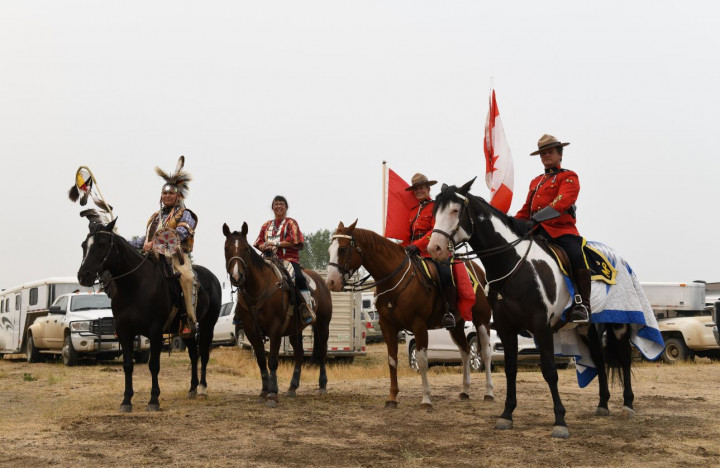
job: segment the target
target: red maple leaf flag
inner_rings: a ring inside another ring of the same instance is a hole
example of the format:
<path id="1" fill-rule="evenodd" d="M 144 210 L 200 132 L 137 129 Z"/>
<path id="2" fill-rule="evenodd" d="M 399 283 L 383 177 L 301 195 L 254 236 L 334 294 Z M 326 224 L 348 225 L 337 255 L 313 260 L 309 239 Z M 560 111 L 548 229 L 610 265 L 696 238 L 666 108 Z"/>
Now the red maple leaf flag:
<path id="1" fill-rule="evenodd" d="M 505 213 L 509 210 L 512 201 L 514 173 L 511 153 L 505 135 L 497 104 L 494 90 L 492 90 L 488 115 L 485 130 L 484 149 L 486 160 L 486 182 L 490 192 L 490 204 Z"/>
<path id="2" fill-rule="evenodd" d="M 410 186 L 392 170 L 386 166 L 387 171 L 386 184 L 385 188 L 387 197 L 385 232 L 385 237 L 401 240 L 405 244 L 409 242 L 410 233 L 409 224 L 409 213 L 412 208 L 418 204 L 413 192 L 404 190 Z"/>

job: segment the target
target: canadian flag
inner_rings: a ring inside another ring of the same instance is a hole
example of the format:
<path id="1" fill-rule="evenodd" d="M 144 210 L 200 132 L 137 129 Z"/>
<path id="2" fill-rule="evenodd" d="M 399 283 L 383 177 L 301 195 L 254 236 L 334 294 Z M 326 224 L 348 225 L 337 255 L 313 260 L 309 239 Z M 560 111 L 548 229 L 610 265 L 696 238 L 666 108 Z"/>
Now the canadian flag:
<path id="1" fill-rule="evenodd" d="M 384 165 L 386 172 L 386 198 L 387 202 L 385 216 L 385 237 L 401 240 L 404 245 L 409 243 L 410 232 L 409 225 L 409 213 L 412 208 L 418 204 L 417 200 L 413 192 L 404 190 L 410 185 L 388 167 Z"/>
<path id="2" fill-rule="evenodd" d="M 484 150 L 486 158 L 486 182 L 490 192 L 490 204 L 505 213 L 509 210 L 512 201 L 514 174 L 511 153 L 505 135 L 496 100 L 495 91 L 492 91 L 485 130 Z"/>

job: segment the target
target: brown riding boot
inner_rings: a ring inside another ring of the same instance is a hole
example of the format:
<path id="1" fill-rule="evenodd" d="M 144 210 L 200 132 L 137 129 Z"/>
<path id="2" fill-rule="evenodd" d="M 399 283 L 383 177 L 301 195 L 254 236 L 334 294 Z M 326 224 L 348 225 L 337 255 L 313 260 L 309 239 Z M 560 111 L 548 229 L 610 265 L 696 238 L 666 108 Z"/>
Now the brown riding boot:
<path id="1" fill-rule="evenodd" d="M 301 290 L 300 293 L 302 297 L 304 304 L 300 304 L 300 309 L 301 315 L 303 322 L 309 325 L 315 324 L 316 317 L 315 313 L 313 309 L 314 305 L 314 301 L 311 294 L 310 290 Z"/>
<path id="2" fill-rule="evenodd" d="M 443 291 L 445 298 L 445 314 L 442 319 L 441 325 L 448 330 L 453 328 L 456 326 L 456 322 L 454 314 L 457 306 L 457 290 L 454 285 L 450 285 L 445 287 Z"/>
<path id="3" fill-rule="evenodd" d="M 576 289 L 577 289 L 574 299 L 574 304 L 568 315 L 568 321 L 576 323 L 589 323 L 591 311 L 590 306 L 591 280 L 591 270 L 587 269 L 579 269 L 574 271 Z"/>

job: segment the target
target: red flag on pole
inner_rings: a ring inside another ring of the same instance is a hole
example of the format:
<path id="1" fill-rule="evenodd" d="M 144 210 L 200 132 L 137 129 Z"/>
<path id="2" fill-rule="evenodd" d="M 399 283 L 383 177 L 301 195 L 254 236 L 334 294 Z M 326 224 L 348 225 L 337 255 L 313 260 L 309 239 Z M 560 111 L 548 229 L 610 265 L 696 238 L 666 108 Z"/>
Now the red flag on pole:
<path id="1" fill-rule="evenodd" d="M 505 213 L 509 210 L 512 201 L 514 173 L 511 154 L 500 117 L 494 90 L 492 92 L 485 130 L 484 150 L 486 159 L 486 182 L 490 192 L 490 204 Z"/>
<path id="2" fill-rule="evenodd" d="M 387 198 L 385 232 L 385 237 L 401 240 L 405 243 L 409 242 L 410 233 L 409 224 L 409 213 L 412 208 L 418 204 L 413 192 L 404 190 L 410 186 L 392 170 L 387 168 L 388 175 L 386 188 Z"/>

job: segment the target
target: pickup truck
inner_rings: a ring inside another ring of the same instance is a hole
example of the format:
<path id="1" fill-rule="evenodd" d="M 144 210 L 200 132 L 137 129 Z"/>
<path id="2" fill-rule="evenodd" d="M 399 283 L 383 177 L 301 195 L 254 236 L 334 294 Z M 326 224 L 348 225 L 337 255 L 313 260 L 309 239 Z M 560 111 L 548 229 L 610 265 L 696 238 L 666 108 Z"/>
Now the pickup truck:
<path id="1" fill-rule="evenodd" d="M 28 329 L 26 341 L 26 357 L 28 362 L 40 362 L 48 355 L 61 355 L 64 366 L 76 365 L 81 355 L 93 355 L 99 360 L 114 359 L 122 354 L 118 339 L 115 334 L 115 327 L 109 297 L 103 293 L 82 292 L 60 295 L 48 310 L 48 315 L 37 317 Z M 134 360 L 139 363 L 148 363 L 150 350 L 149 339 L 139 335 L 134 342 Z"/>

